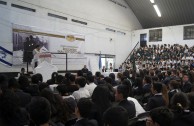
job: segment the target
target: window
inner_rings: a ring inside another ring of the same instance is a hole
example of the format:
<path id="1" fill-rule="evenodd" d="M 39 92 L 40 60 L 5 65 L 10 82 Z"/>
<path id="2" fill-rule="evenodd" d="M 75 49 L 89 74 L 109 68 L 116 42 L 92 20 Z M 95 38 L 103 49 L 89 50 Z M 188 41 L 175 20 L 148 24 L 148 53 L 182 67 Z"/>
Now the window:
<path id="1" fill-rule="evenodd" d="M 162 41 L 162 29 L 156 29 L 154 30 L 150 30 L 149 33 L 149 41 L 151 42 Z"/>
<path id="2" fill-rule="evenodd" d="M 7 5 L 7 2 L 3 1 L 0 1 L 0 4 L 5 5 Z"/>
<path id="3" fill-rule="evenodd" d="M 194 26 L 185 26 L 184 29 L 184 40 L 193 39 L 194 39 Z"/>
<path id="4" fill-rule="evenodd" d="M 11 6 L 16 8 L 25 10 L 33 12 L 36 12 L 36 10 L 31 8 L 19 5 L 15 4 L 11 4 Z"/>

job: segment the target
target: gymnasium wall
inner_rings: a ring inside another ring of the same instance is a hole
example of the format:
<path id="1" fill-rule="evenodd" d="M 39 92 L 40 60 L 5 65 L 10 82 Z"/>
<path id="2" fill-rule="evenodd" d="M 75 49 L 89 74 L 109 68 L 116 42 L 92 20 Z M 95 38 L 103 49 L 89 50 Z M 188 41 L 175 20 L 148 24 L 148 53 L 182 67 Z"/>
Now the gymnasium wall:
<path id="1" fill-rule="evenodd" d="M 132 43 L 131 31 L 136 30 L 142 28 L 139 22 L 135 16 L 132 11 L 123 0 L 64 0 L 1 0 L 7 3 L 5 4 L 0 4 L 0 45 L 10 51 L 14 50 L 13 49 L 12 38 L 12 26 L 16 24 L 16 25 L 27 26 L 32 27 L 36 29 L 40 29 L 49 33 L 58 34 L 80 34 L 85 36 L 85 53 L 98 53 L 115 55 L 115 66 L 118 67 L 125 59 L 130 52 L 130 51 L 136 43 Z M 16 66 L 10 68 L 0 64 L 0 72 L 15 72 L 20 71 L 20 67 L 14 67 Z M 48 16 L 48 12 L 49 13 L 57 15 L 68 18 L 65 20 Z M 14 7 L 13 8 L 13 4 L 29 8 L 36 11 L 31 11 Z M 87 25 L 80 23 L 73 22 L 72 20 L 76 20 L 87 23 Z M 76 70 L 81 68 L 72 67 Z M 59 70 L 63 70 L 62 66 Z"/>
<path id="2" fill-rule="evenodd" d="M 178 44 L 183 45 L 187 44 L 189 47 L 194 46 L 194 39 L 189 40 L 185 40 L 183 39 L 184 37 L 184 26 L 187 26 L 194 25 L 194 24 L 189 24 L 187 25 L 179 25 L 175 26 L 163 27 L 148 29 L 136 30 L 132 32 L 132 43 L 135 42 L 140 41 L 140 34 L 145 34 L 146 32 L 147 36 L 147 45 L 158 44 L 172 44 L 170 45 L 174 44 Z M 162 29 L 162 41 L 153 42 L 149 42 L 149 30 L 153 30 L 154 29 Z"/>

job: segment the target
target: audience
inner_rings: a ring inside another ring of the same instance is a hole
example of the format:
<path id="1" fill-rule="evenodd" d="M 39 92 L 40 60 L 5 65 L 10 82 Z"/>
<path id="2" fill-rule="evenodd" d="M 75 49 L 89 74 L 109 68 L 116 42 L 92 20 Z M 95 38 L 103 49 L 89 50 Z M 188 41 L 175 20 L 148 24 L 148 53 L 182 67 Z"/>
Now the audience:
<path id="1" fill-rule="evenodd" d="M 49 80 L 45 84 L 41 74 L 36 74 L 30 77 L 22 74 L 17 78 L 8 78 L 4 75 L 0 75 L 0 125 L 11 126 L 29 125 L 32 126 L 38 125 L 43 126 L 47 125 L 56 126 L 83 126 L 101 126 L 105 125 L 110 126 L 128 126 L 128 120 L 136 120 L 136 125 L 140 125 L 138 118 L 144 114 L 145 111 L 151 111 L 146 123 L 145 121 L 140 122 L 144 125 L 157 126 L 180 126 L 178 125 L 190 126 L 194 125 L 193 103 L 194 96 L 192 91 L 194 90 L 194 64 L 192 55 L 194 54 L 194 47 L 182 46 L 177 44 L 175 45 L 158 45 L 146 47 L 141 47 L 135 51 L 131 59 L 120 66 L 120 71 L 117 75 L 118 80 L 115 80 L 115 74 L 111 72 L 108 77 L 97 71 L 94 77 L 91 72 L 85 69 L 78 71 L 76 76 L 71 73 L 66 73 L 65 77 L 54 72 Z M 169 109 L 162 107 L 163 106 L 168 107 Z"/>

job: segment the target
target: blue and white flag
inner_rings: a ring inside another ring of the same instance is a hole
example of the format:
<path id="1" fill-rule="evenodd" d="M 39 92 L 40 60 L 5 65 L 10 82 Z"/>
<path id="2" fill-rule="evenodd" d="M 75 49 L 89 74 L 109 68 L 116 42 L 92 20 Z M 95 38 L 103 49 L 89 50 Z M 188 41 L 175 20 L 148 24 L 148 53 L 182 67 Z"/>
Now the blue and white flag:
<path id="1" fill-rule="evenodd" d="M 100 52 L 99 59 L 99 71 L 102 67 L 102 63 L 101 58 L 101 54 Z"/>
<path id="2" fill-rule="evenodd" d="M 0 63 L 1 63 L 7 66 L 11 67 L 12 65 L 12 61 L 13 53 L 10 51 L 6 49 L 1 46 L 0 47 Z"/>

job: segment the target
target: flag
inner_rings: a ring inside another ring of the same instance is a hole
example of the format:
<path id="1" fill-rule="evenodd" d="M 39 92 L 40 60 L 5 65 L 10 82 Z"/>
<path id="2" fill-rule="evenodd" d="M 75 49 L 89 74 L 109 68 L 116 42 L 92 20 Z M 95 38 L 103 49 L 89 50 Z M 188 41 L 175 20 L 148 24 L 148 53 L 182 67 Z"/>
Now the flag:
<path id="1" fill-rule="evenodd" d="M 99 59 L 99 71 L 102 67 L 102 63 L 101 58 L 101 54 L 100 52 Z"/>
<path id="2" fill-rule="evenodd" d="M 13 53 L 10 51 L 1 46 L 0 47 L 0 63 L 1 63 L 10 67 L 12 66 L 12 61 Z"/>

